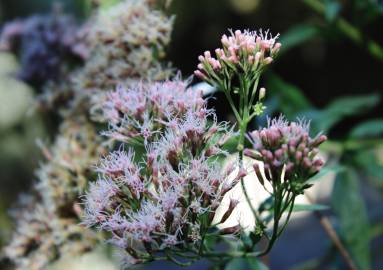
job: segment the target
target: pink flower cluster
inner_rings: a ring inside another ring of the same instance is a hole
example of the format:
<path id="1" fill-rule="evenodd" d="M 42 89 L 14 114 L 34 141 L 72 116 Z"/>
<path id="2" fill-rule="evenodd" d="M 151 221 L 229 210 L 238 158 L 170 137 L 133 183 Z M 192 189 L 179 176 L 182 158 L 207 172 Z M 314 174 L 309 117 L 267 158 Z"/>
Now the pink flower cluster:
<path id="1" fill-rule="evenodd" d="M 157 133 L 172 123 L 169 122 L 172 117 L 184 115 L 187 111 L 192 110 L 196 111 L 202 108 L 205 104 L 202 98 L 202 92 L 188 88 L 188 82 L 179 80 L 168 81 L 153 83 L 139 83 L 127 88 L 120 86 L 114 91 L 109 93 L 102 109 L 104 117 L 110 124 L 110 130 L 104 133 L 115 139 L 126 141 L 132 138 L 143 137 L 146 141 L 152 138 L 152 135 Z"/>
<path id="2" fill-rule="evenodd" d="M 161 133 L 158 139 L 145 145 L 146 152 L 141 162 L 137 162 L 132 150 L 127 151 L 119 150 L 102 159 L 97 169 L 99 173 L 99 180 L 91 185 L 90 190 L 85 199 L 85 223 L 89 226 L 95 226 L 104 231 L 111 232 L 112 238 L 110 242 L 119 247 L 125 252 L 130 262 L 141 263 L 152 259 L 155 254 L 171 247 L 168 252 L 182 252 L 185 247 L 191 243 L 198 249 L 204 234 L 211 225 L 214 215 L 224 196 L 239 181 L 240 175 L 233 182 L 227 178 L 236 166 L 223 170 L 219 162 L 215 160 L 219 155 L 226 154 L 220 149 L 227 136 L 222 136 L 227 127 L 214 122 L 208 125 L 208 116 L 215 118 L 214 112 L 202 108 L 197 111 L 190 107 L 180 116 L 174 116 L 168 119 L 169 123 Z M 172 101 L 178 109 L 185 106 Z M 230 215 L 233 209 L 229 209 L 225 219 Z M 156 91 L 161 90 L 156 83 Z M 127 110 L 137 110 L 128 107 Z M 233 202 L 231 208 L 236 206 Z"/>
<path id="3" fill-rule="evenodd" d="M 265 66 L 271 63 L 281 47 L 280 43 L 276 42 L 278 35 L 273 37 L 267 32 L 254 32 L 237 30 L 233 33 L 231 30 L 229 36 L 223 35 L 221 39 L 222 47 L 215 50 L 216 58 L 212 57 L 211 53 L 208 51 L 198 57 L 199 62 L 198 69 L 193 73 L 200 78 L 212 82 L 216 82 L 221 80 L 226 76 L 235 72 L 244 73 L 255 72 L 260 70 Z"/>
<path id="4" fill-rule="evenodd" d="M 282 116 L 268 121 L 268 127 L 263 129 L 254 131 L 250 133 L 250 139 L 252 140 L 255 151 L 251 149 L 246 149 L 245 154 L 249 156 L 263 161 L 266 177 L 273 181 L 281 181 L 282 172 L 284 171 L 285 175 L 284 177 L 285 181 L 298 182 L 303 183 L 318 172 L 324 164 L 323 160 L 316 157 L 319 151 L 318 146 L 328 139 L 325 135 L 318 135 L 314 138 L 309 137 L 309 123 L 302 121 L 288 123 Z M 259 179 L 264 179 L 261 175 L 259 166 L 255 163 L 254 169 Z"/>

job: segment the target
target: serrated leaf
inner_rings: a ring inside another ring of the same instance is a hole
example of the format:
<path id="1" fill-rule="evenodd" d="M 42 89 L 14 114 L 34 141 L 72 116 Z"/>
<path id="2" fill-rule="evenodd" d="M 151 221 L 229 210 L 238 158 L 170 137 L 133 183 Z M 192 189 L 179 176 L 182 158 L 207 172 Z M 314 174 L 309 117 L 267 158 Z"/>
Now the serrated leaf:
<path id="1" fill-rule="evenodd" d="M 319 30 L 316 26 L 308 24 L 302 24 L 291 27 L 287 32 L 284 33 L 280 39 L 281 44 L 283 44 L 281 51 L 281 53 L 283 53 L 294 47 L 298 46 L 303 43 L 311 39 L 316 36 L 319 32 Z"/>
<path id="2" fill-rule="evenodd" d="M 339 165 L 335 165 L 333 166 L 326 166 L 321 169 L 315 176 L 311 177 L 308 181 L 308 183 L 312 183 L 315 182 L 323 177 L 329 173 L 334 173 L 336 174 L 346 169 L 344 168 L 346 167 Z"/>
<path id="3" fill-rule="evenodd" d="M 381 135 L 383 135 L 383 119 L 376 119 L 368 121 L 367 121 L 356 126 L 350 133 L 350 137 L 353 138 L 360 138 L 373 137 L 377 137 Z"/>
<path id="4" fill-rule="evenodd" d="M 332 203 L 334 211 L 339 219 L 340 230 L 341 238 L 344 240 L 346 248 L 350 251 L 351 256 L 357 265 L 358 269 L 365 270 L 371 269 L 370 252 L 370 227 L 365 204 L 360 192 L 358 177 L 354 169 L 349 167 L 344 171 L 338 174 L 334 186 L 332 196 Z"/>
<path id="5" fill-rule="evenodd" d="M 311 211 L 320 211 L 329 209 L 329 206 L 325 205 L 317 204 L 295 204 L 293 208 L 293 212 Z"/>

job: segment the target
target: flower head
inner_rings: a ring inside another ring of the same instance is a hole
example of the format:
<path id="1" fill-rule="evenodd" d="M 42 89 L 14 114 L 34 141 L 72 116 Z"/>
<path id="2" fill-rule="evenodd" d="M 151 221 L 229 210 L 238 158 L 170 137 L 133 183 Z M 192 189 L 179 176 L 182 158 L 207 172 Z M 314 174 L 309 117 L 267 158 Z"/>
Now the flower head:
<path id="1" fill-rule="evenodd" d="M 309 134 L 309 122 L 301 120 L 297 122 L 289 122 L 282 116 L 275 119 L 269 119 L 267 128 L 263 128 L 250 133 L 250 138 L 253 143 L 254 150 L 247 149 L 245 153 L 250 156 L 263 161 L 266 174 L 271 181 L 280 181 L 283 172 L 285 181 L 298 182 L 303 183 L 318 172 L 324 164 L 323 160 L 317 157 L 318 152 L 318 146 L 324 142 L 328 137 L 320 134 L 312 139 Z M 260 174 L 258 165 L 253 166 L 260 179 L 263 179 Z"/>
<path id="2" fill-rule="evenodd" d="M 278 35 L 273 37 L 268 31 L 263 32 L 262 30 L 252 32 L 247 30 L 243 31 L 237 30 L 234 32 L 230 30 L 230 36 L 223 35 L 221 39 L 222 47 L 215 50 L 215 57 L 208 51 L 198 57 L 199 62 L 195 75 L 202 79 L 212 83 L 220 83 L 226 76 L 232 77 L 234 73 L 254 74 L 258 73 L 266 66 L 271 63 L 277 54 L 282 44 L 276 42 Z"/>
<path id="3" fill-rule="evenodd" d="M 130 257 L 134 258 L 136 263 L 143 262 L 149 257 L 170 248 L 182 252 L 185 247 L 191 243 L 199 248 L 203 234 L 211 224 L 215 213 L 226 192 L 236 184 L 227 182 L 230 171 L 223 171 L 220 164 L 213 160 L 223 153 L 219 145 L 221 134 L 227 127 L 216 123 L 215 116 L 212 111 L 196 105 L 194 101 L 184 99 L 176 93 L 172 98 L 167 99 L 162 91 L 163 87 L 175 87 L 169 82 L 158 85 L 146 86 L 145 98 L 147 98 L 145 110 L 149 108 L 154 112 L 165 108 L 157 107 L 157 102 L 152 102 L 155 95 L 150 93 L 162 93 L 155 97 L 156 101 L 167 104 L 173 112 L 161 122 L 162 128 L 154 138 L 145 145 L 146 152 L 143 159 L 143 164 L 134 160 L 132 149 L 127 152 L 121 150 L 115 151 L 101 161 L 97 169 L 100 174 L 100 178 L 96 183 L 92 184 L 84 202 L 86 207 L 84 220 L 86 224 L 113 233 L 110 242 L 128 252 Z M 213 125 L 208 122 L 208 116 L 213 116 Z M 208 150 L 215 146 L 218 150 L 213 153 Z M 181 94 L 185 91 L 184 87 L 177 88 Z M 179 108 L 179 101 L 183 101 L 183 105 Z M 207 156 L 207 151 L 212 154 Z"/>
<path id="4" fill-rule="evenodd" d="M 181 117 L 188 112 L 200 110 L 206 105 L 202 98 L 202 92 L 188 88 L 188 82 L 177 79 L 176 80 L 153 83 L 140 83 L 134 84 L 127 88 L 120 86 L 114 91 L 108 93 L 105 101 L 102 106 L 103 119 L 109 122 L 110 128 L 105 134 L 115 139 L 123 140 L 127 140 L 138 137 L 143 138 L 146 142 L 153 139 L 153 135 L 157 134 L 167 126 L 171 126 L 175 124 L 174 119 Z"/>
<path id="5" fill-rule="evenodd" d="M 84 60 L 83 55 L 78 51 L 78 47 L 82 45 L 82 41 L 78 38 L 77 34 L 80 29 L 72 16 L 66 15 L 59 12 L 46 15 L 35 15 L 22 20 L 16 20 L 6 24 L 0 34 L 0 50 L 6 50 L 14 52 L 20 60 L 21 66 L 17 76 L 22 80 L 34 86 L 39 87 L 43 86 L 46 82 L 51 81 L 59 82 L 67 72 L 68 68 L 79 60 Z"/>

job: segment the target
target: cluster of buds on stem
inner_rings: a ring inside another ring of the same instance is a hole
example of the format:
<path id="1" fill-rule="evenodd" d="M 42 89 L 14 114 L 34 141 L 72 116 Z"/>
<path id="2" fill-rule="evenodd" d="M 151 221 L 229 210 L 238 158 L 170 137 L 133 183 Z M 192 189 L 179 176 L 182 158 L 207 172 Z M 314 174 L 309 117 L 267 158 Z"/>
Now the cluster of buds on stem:
<path id="1" fill-rule="evenodd" d="M 221 85 L 225 78 L 227 77 L 231 78 L 236 75 L 241 74 L 252 76 L 256 76 L 256 74 L 261 72 L 263 68 L 271 63 L 277 54 L 281 47 L 280 43 L 276 42 L 278 35 L 274 37 L 271 36 L 268 31 L 264 32 L 261 31 L 257 32 L 243 31 L 237 30 L 234 32 L 230 31 L 230 36 L 223 35 L 221 39 L 222 47 L 215 50 L 216 58 L 214 58 L 208 50 L 197 58 L 199 59 L 198 69 L 194 72 L 196 76 L 213 84 Z"/>
<path id="2" fill-rule="evenodd" d="M 173 124 L 166 127 L 155 141 L 146 144 L 142 162 L 137 162 L 133 150 L 125 151 L 121 150 L 113 152 L 101 161 L 98 167 L 99 179 L 96 183 L 92 184 L 85 200 L 85 213 L 84 222 L 89 226 L 94 226 L 104 231 L 111 232 L 112 238 L 110 242 L 121 249 L 125 255 L 124 261 L 135 264 L 153 260 L 157 254 L 165 252 L 169 256 L 176 256 L 180 253 L 200 250 L 204 236 L 211 225 L 216 211 L 226 193 L 239 181 L 239 177 L 229 182 L 228 176 L 234 169 L 223 170 L 220 163 L 215 160 L 219 155 L 224 154 L 220 147 L 222 143 L 222 133 L 226 131 L 226 126 L 215 123 L 208 124 L 207 116 L 215 116 L 213 112 L 205 109 L 196 110 L 188 109 L 183 116 L 175 116 L 172 120 Z M 233 209 L 229 209 L 225 219 L 230 215 Z"/>
<path id="3" fill-rule="evenodd" d="M 246 149 L 245 154 L 253 158 L 260 160 L 264 163 L 264 167 L 266 178 L 271 181 L 280 183 L 282 181 L 288 182 L 293 190 L 300 194 L 303 189 L 309 187 L 304 184 L 308 179 L 318 173 L 324 164 L 323 160 L 317 157 L 319 151 L 317 147 L 327 140 L 327 136 L 319 134 L 312 139 L 309 135 L 309 122 L 301 121 L 288 123 L 282 116 L 268 121 L 268 127 L 250 133 L 250 138 L 253 143 L 253 149 Z M 254 169 L 259 180 L 263 182 L 263 177 L 259 165 L 255 163 Z"/>

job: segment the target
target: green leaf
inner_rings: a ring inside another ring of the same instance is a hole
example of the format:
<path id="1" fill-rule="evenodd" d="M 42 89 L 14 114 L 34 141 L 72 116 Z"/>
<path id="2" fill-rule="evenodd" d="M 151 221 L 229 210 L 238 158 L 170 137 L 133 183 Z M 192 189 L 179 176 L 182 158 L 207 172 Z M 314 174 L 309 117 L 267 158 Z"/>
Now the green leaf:
<path id="1" fill-rule="evenodd" d="M 323 177 L 329 173 L 334 173 L 336 174 L 346 169 L 344 168 L 346 167 L 339 165 L 335 165 L 333 166 L 326 166 L 321 169 L 315 176 L 311 177 L 308 181 L 308 183 L 312 183 L 315 182 Z"/>
<path id="2" fill-rule="evenodd" d="M 269 91 L 270 95 L 272 95 L 278 99 L 279 109 L 289 118 L 295 117 L 297 113 L 301 111 L 310 109 L 312 106 L 309 101 L 304 95 L 301 89 L 296 86 L 285 81 L 280 77 L 276 74 L 267 74 L 267 81 L 266 86 Z"/>
<path id="3" fill-rule="evenodd" d="M 307 24 L 302 24 L 291 27 L 287 32 L 286 32 L 281 36 L 280 40 L 281 44 L 283 44 L 281 51 L 281 53 L 287 52 L 289 50 L 311 39 L 316 36 L 319 32 L 319 28 L 313 25 Z"/>
<path id="4" fill-rule="evenodd" d="M 366 175 L 373 177 L 380 186 L 383 185 L 383 167 L 381 163 L 380 165 L 377 155 L 379 154 L 374 150 L 359 151 L 359 152 L 354 155 L 354 159 L 357 164 L 359 168 L 363 170 Z"/>
<path id="5" fill-rule="evenodd" d="M 335 22 L 333 21 L 337 18 L 341 8 L 341 5 L 336 1 L 332 0 L 328 0 L 326 1 L 325 2 L 325 17 L 328 22 Z"/>
<path id="6" fill-rule="evenodd" d="M 342 120 L 347 117 L 364 113 L 376 106 L 380 100 L 380 94 L 373 94 L 371 95 L 342 97 L 336 100 L 331 103 L 323 110 L 316 111 L 316 112 L 311 114 L 312 122 L 315 127 L 314 129 L 318 131 L 328 132 L 331 128 Z"/>
<path id="7" fill-rule="evenodd" d="M 370 227 L 365 204 L 361 195 L 359 186 L 358 177 L 354 169 L 350 167 L 338 174 L 334 186 L 332 196 L 332 203 L 334 211 L 339 219 L 340 233 L 346 247 L 350 252 L 353 259 L 357 265 L 358 269 L 365 270 L 371 269 L 370 254 Z"/>
<path id="8" fill-rule="evenodd" d="M 353 129 L 350 134 L 351 139 L 352 138 L 360 138 L 373 137 L 377 137 L 383 134 L 383 119 L 375 119 L 360 124 Z"/>
<path id="9" fill-rule="evenodd" d="M 224 269 L 227 270 L 231 270 L 246 269 L 247 263 L 245 259 L 243 258 L 234 258 L 226 265 Z"/>
<path id="10" fill-rule="evenodd" d="M 268 270 L 269 268 L 258 259 L 256 258 L 249 257 L 248 259 L 247 257 L 247 262 L 250 267 L 250 269 L 255 270 Z"/>
<path id="11" fill-rule="evenodd" d="M 325 210 L 329 209 L 329 206 L 325 205 L 317 204 L 295 204 L 293 208 L 294 213 L 295 212 L 308 211 L 318 211 Z"/>

